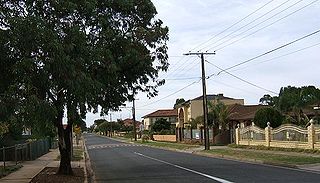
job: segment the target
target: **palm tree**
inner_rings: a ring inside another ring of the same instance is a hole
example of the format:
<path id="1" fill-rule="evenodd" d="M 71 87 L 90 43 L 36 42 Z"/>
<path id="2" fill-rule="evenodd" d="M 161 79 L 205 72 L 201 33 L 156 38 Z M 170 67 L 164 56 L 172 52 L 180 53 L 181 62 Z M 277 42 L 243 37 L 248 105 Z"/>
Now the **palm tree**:
<path id="1" fill-rule="evenodd" d="M 223 131 L 225 131 L 228 123 L 231 116 L 231 114 L 229 108 L 223 103 L 218 101 L 217 104 L 214 104 L 210 102 L 208 103 L 209 107 L 208 121 L 210 126 L 215 127 L 221 127 L 219 128 Z M 210 121 L 210 117 L 212 119 L 214 119 Z M 213 121 L 214 120 L 214 124 Z"/>

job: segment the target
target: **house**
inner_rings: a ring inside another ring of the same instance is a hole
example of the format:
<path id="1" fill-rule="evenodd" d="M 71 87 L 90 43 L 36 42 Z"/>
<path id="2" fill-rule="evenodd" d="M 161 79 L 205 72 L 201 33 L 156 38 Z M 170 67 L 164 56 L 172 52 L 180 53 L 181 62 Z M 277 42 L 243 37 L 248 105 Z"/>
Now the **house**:
<path id="1" fill-rule="evenodd" d="M 141 118 L 144 118 L 144 129 L 146 130 L 150 130 L 152 124 L 153 124 L 159 119 L 165 119 L 169 122 L 175 127 L 177 120 L 177 110 L 175 109 L 164 109 L 162 110 L 158 110 L 144 116 Z"/>
<path id="2" fill-rule="evenodd" d="M 200 96 L 190 100 L 189 100 L 177 106 L 178 116 L 178 120 L 176 126 L 179 128 L 184 128 L 184 124 L 188 123 L 189 119 L 194 119 L 199 116 L 203 116 L 203 98 L 204 97 Z M 244 99 L 236 99 L 228 97 L 226 97 L 222 94 L 214 95 L 210 94 L 212 95 L 207 95 L 207 101 L 212 103 L 215 104 L 218 102 L 222 102 L 226 105 L 233 105 L 235 104 L 244 105 Z"/>
<path id="3" fill-rule="evenodd" d="M 123 121 L 124 126 L 128 127 L 133 126 L 133 119 L 129 118 L 125 119 Z M 143 124 L 141 122 L 136 120 L 135 123 L 136 121 L 136 129 L 140 129 L 140 126 Z"/>
<path id="4" fill-rule="evenodd" d="M 270 106 L 262 105 L 246 105 L 234 104 L 229 106 L 229 110 L 230 116 L 229 121 L 230 119 L 229 125 L 229 129 L 234 129 L 236 128 L 238 124 L 243 128 L 243 127 L 251 125 L 253 121 L 255 115 L 258 110 L 260 109 L 269 107 Z"/>

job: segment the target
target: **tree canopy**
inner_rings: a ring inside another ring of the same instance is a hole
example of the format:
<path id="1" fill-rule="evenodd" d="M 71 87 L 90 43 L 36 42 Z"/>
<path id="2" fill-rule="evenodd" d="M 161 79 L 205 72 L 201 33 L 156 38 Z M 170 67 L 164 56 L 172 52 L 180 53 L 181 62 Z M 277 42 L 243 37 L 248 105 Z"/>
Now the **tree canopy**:
<path id="1" fill-rule="evenodd" d="M 270 95 L 266 94 L 260 99 L 260 103 L 264 104 L 268 104 L 274 107 L 281 112 L 286 115 L 287 120 L 298 125 L 306 125 L 310 119 L 304 114 L 303 109 L 307 109 L 312 110 L 312 105 L 316 105 L 320 104 L 320 89 L 313 86 L 304 86 L 300 87 L 289 86 L 285 87 L 282 87 L 278 96 L 271 97 Z"/>
<path id="2" fill-rule="evenodd" d="M 128 1 L 99 1 L 95 0 L 79 1 L 47 1 L 41 0 L 37 1 L 23 0 L 4 0 L 0 5 L 0 49 L 1 53 L 0 66 L 1 75 L 0 80 L 1 110 L 11 111 L 5 118 L 9 119 L 13 116 L 22 123 L 33 124 L 37 122 L 44 123 L 51 123 L 58 128 L 59 146 L 61 157 L 59 173 L 71 174 L 70 157 L 70 143 L 68 139 L 73 123 L 82 121 L 88 111 L 98 112 L 100 105 L 102 115 L 111 110 L 116 110 L 127 100 L 132 98 L 132 90 L 146 92 L 149 97 L 155 96 L 157 92 L 157 87 L 163 84 L 162 80 L 157 80 L 158 72 L 167 70 L 167 52 L 168 28 L 163 26 L 162 21 L 154 18 L 157 13 L 155 8 L 150 0 Z M 66 113 L 68 120 L 68 127 L 64 130 L 62 126 L 62 118 Z"/>
<path id="3" fill-rule="evenodd" d="M 264 128 L 266 127 L 268 122 L 270 122 L 270 126 L 274 128 L 275 128 L 281 125 L 284 120 L 284 116 L 277 110 L 273 108 L 269 107 L 271 108 L 267 107 L 269 108 L 262 108 L 257 111 L 254 117 L 254 121 L 255 125 L 259 126 L 260 128 Z"/>
<path id="4" fill-rule="evenodd" d="M 179 98 L 177 99 L 176 100 L 176 101 L 174 105 L 174 109 L 175 108 L 180 104 L 184 103 L 185 101 L 185 99 L 183 98 Z"/>

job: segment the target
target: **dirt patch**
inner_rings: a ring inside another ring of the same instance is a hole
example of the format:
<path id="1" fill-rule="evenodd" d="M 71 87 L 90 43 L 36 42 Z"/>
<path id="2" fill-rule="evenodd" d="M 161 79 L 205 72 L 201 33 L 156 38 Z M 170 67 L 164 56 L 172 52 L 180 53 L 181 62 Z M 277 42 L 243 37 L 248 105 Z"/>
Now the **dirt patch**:
<path id="1" fill-rule="evenodd" d="M 46 167 L 37 175 L 29 182 L 32 183 L 83 183 L 85 178 L 84 177 L 84 169 L 82 168 L 73 168 L 74 175 L 70 176 L 64 175 L 60 175 L 56 174 L 58 168 L 54 167 Z"/>

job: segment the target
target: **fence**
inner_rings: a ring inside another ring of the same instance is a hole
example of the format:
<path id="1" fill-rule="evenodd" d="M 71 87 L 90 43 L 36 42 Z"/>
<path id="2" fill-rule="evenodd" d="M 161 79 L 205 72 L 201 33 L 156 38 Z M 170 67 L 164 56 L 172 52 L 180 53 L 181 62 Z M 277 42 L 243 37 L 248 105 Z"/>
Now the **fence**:
<path id="1" fill-rule="evenodd" d="M 176 142 L 176 135 L 153 135 L 153 139 L 156 141 L 165 141 L 172 142 Z"/>
<path id="2" fill-rule="evenodd" d="M 50 148 L 57 148 L 57 142 L 50 139 L 40 139 L 42 140 L 38 140 L 29 142 L 22 144 L 17 144 L 13 146 L 5 147 L 0 148 L 0 159 L 3 163 L 4 169 L 6 165 L 6 162 L 10 161 L 15 163 L 16 165 L 20 162 L 29 160 L 33 160 L 47 153 L 48 153 Z"/>
<path id="3" fill-rule="evenodd" d="M 284 124 L 277 128 L 273 129 L 270 127 L 270 123 L 268 121 L 267 127 L 264 129 L 259 128 L 252 123 L 253 125 L 242 128 L 238 127 L 236 130 L 236 144 L 241 145 L 261 145 L 269 147 L 276 147 L 293 148 L 316 149 L 320 149 L 320 128 L 316 127 L 311 121 L 310 124 L 307 128 L 303 128 L 292 124 Z"/>

